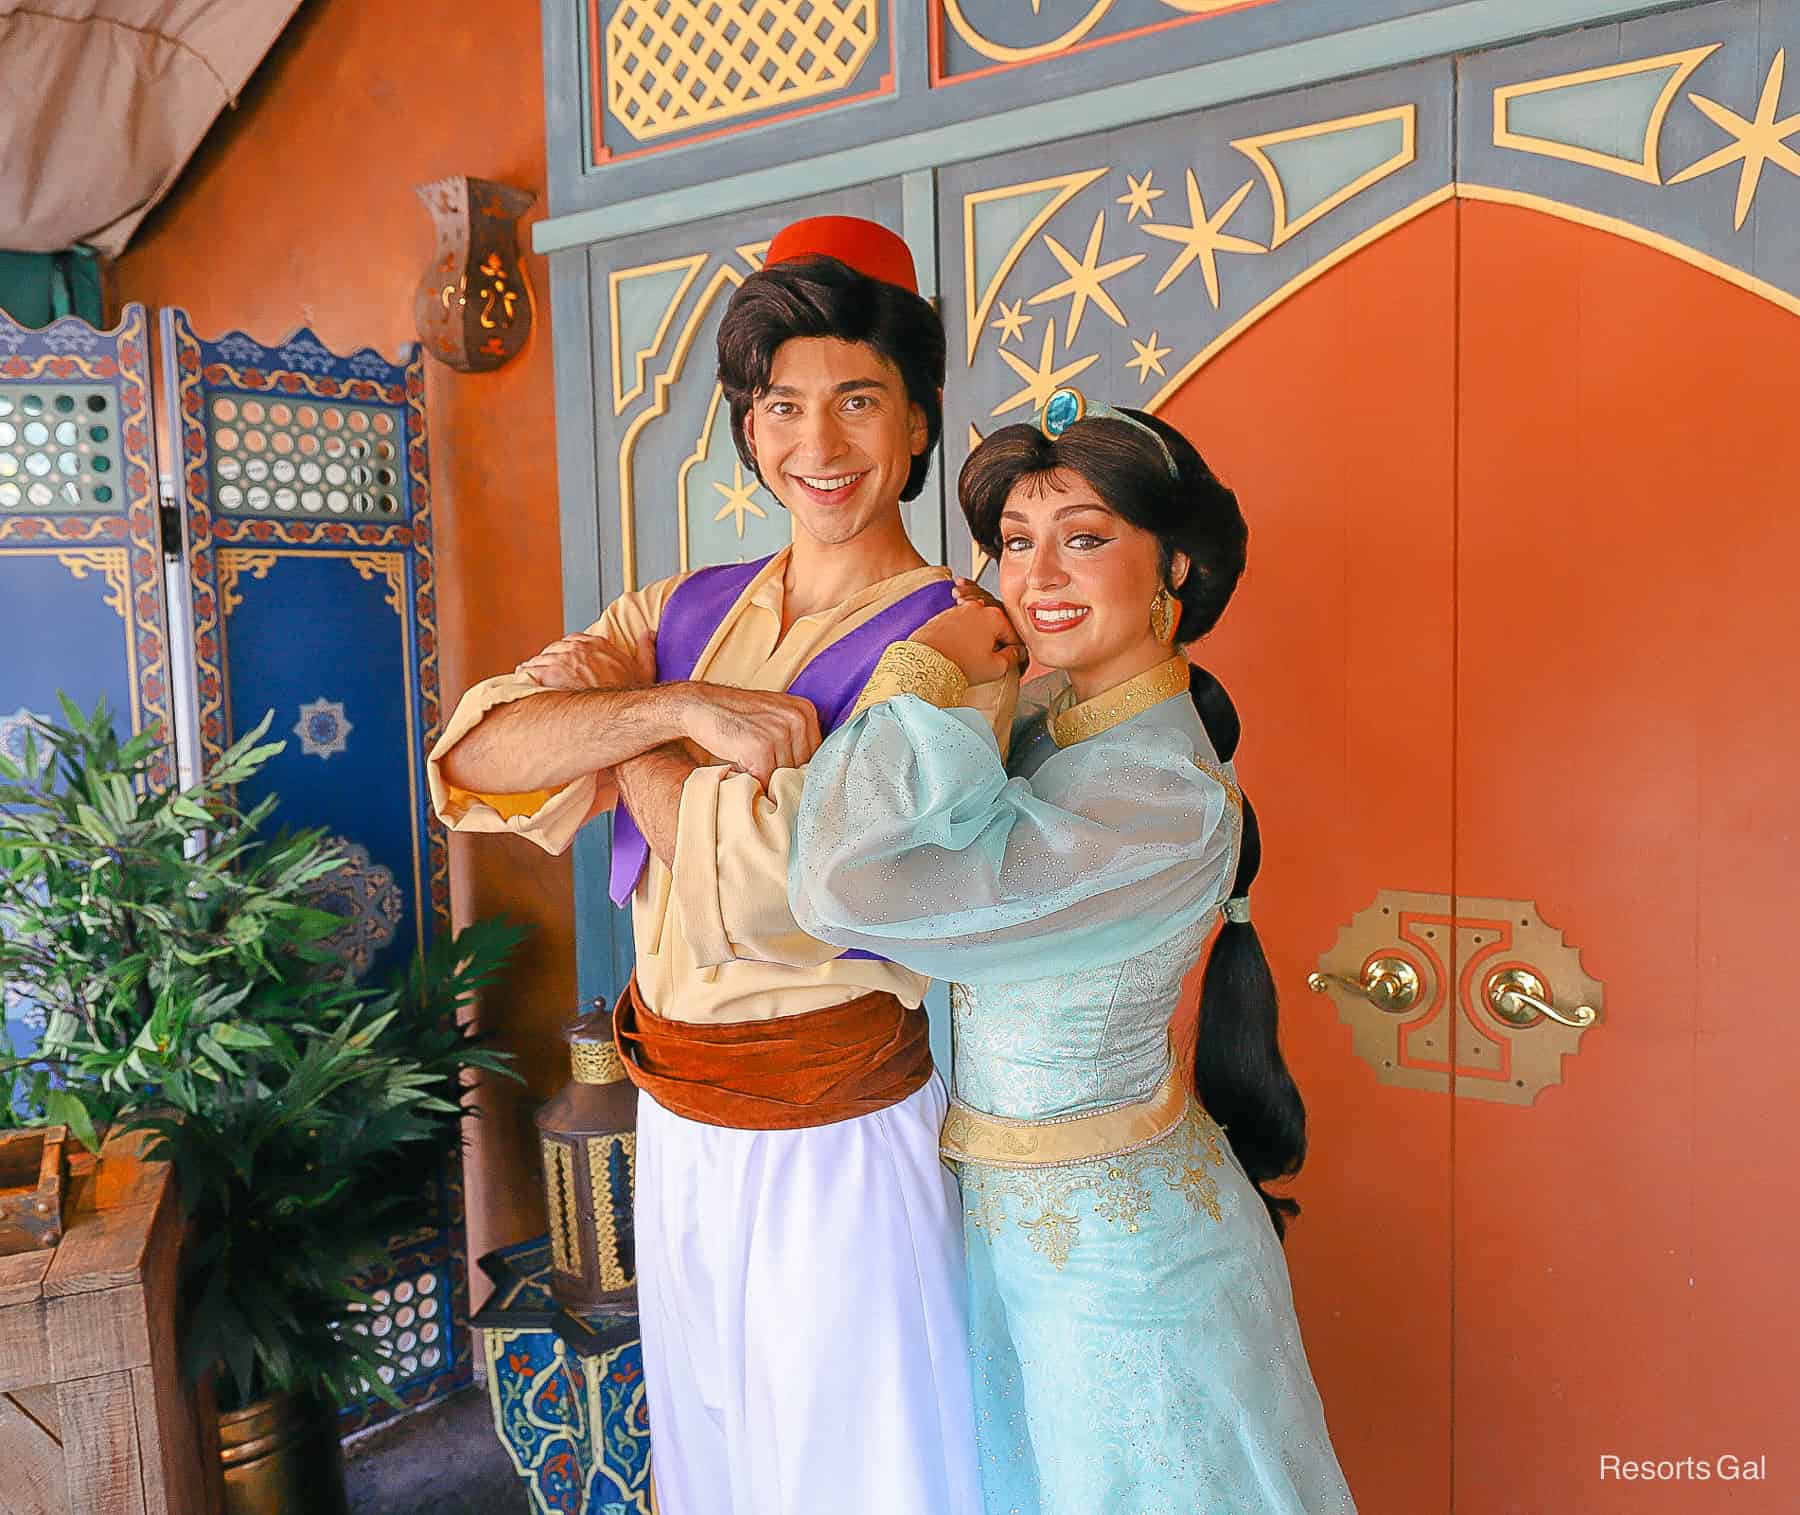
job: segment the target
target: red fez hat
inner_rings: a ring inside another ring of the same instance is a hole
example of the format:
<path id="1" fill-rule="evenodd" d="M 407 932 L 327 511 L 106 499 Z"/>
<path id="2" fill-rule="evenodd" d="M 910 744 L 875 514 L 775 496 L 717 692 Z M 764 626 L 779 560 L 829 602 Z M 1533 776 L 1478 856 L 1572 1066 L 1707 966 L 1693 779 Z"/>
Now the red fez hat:
<path id="1" fill-rule="evenodd" d="M 778 233 L 770 244 L 764 260 L 764 267 L 813 256 L 829 256 L 870 278 L 897 285 L 917 295 L 918 287 L 913 259 L 905 240 L 885 226 L 862 218 L 842 216 L 819 216 L 795 222 Z"/>

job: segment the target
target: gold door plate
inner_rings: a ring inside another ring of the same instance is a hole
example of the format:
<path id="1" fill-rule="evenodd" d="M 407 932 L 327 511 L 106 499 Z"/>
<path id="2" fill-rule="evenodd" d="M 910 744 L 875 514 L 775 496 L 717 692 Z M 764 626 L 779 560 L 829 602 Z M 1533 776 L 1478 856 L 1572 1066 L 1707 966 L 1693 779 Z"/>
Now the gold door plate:
<path id="1" fill-rule="evenodd" d="M 1592 1007 L 1594 1025 L 1604 1021 L 1603 986 L 1582 970 L 1579 950 L 1565 942 L 1562 931 L 1544 922 L 1534 902 L 1461 897 L 1453 911 L 1450 896 L 1385 889 L 1339 933 L 1336 944 L 1319 959 L 1312 986 L 1336 1002 L 1340 1020 L 1352 1028 L 1353 1049 L 1385 1084 L 1434 1092 L 1454 1091 L 1460 1096 L 1529 1107 L 1544 1089 L 1561 1083 L 1563 1058 L 1578 1052 L 1588 1026 L 1567 1025 L 1547 1015 L 1530 1016 L 1521 1024 L 1519 1002 L 1505 992 L 1521 983 L 1542 985 L 1546 1004 L 1570 1013 Z M 1384 991 L 1400 963 L 1417 975 L 1418 992 L 1403 1008 L 1388 1008 L 1394 996 Z M 1356 992 L 1357 984 L 1371 984 L 1374 994 Z"/>

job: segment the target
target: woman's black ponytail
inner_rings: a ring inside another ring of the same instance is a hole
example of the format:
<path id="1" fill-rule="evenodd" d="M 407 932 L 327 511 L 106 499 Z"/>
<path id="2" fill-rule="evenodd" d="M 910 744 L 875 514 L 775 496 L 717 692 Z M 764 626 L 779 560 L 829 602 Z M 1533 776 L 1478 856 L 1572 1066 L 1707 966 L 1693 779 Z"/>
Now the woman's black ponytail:
<path id="1" fill-rule="evenodd" d="M 1223 1127 L 1234 1152 L 1264 1202 L 1279 1237 L 1300 1208 L 1294 1199 L 1268 1194 L 1265 1183 L 1294 1176 L 1303 1164 L 1306 1150 L 1305 1106 L 1281 1054 L 1278 1037 L 1278 1000 L 1274 980 L 1254 925 L 1226 917 L 1218 930 L 1204 971 L 1194 1069 L 1196 1095 L 1209 1114 Z M 1242 729 L 1234 705 L 1218 679 L 1197 666 L 1190 673 L 1190 692 L 1220 762 L 1230 762 Z M 1242 804 L 1242 841 L 1237 871 L 1228 895 L 1232 901 L 1246 901 L 1261 862 L 1260 833 L 1254 809 L 1246 796 Z"/>

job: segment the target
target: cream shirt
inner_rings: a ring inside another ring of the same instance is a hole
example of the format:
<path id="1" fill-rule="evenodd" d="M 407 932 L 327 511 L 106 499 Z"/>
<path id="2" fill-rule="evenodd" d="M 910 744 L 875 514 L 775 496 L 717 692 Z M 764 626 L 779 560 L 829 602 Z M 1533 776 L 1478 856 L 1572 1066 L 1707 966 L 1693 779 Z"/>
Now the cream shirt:
<path id="1" fill-rule="evenodd" d="M 919 1004 L 931 980 L 887 962 L 838 959 L 838 950 L 806 935 L 794 921 L 787 899 L 788 862 L 806 769 L 780 769 L 766 794 L 754 777 L 719 766 L 697 769 L 683 785 L 673 872 L 652 854 L 632 900 L 639 990 L 651 1011 L 668 1018 L 700 1022 L 729 1022 L 775 1018 L 835 1006 L 874 990 L 892 992 L 909 1006 Z M 941 567 L 924 567 L 883 580 L 827 609 L 799 619 L 781 636 L 785 549 L 752 581 L 699 657 L 694 678 L 749 689 L 783 691 L 819 652 L 914 591 L 951 575 Z M 544 691 L 530 677 L 511 673 L 476 684 L 463 696 L 428 761 L 429 788 L 437 815 L 454 831 L 513 832 L 554 853 L 564 852 L 585 820 L 617 803 L 617 786 L 609 770 L 584 777 L 547 796 L 480 796 L 446 784 L 438 761 L 492 709 Z M 681 575 L 619 597 L 588 630 L 628 652 L 641 632 L 653 632 Z M 1017 695 L 1017 679 L 1012 677 L 971 688 L 965 700 L 991 723 L 1005 751 Z"/>

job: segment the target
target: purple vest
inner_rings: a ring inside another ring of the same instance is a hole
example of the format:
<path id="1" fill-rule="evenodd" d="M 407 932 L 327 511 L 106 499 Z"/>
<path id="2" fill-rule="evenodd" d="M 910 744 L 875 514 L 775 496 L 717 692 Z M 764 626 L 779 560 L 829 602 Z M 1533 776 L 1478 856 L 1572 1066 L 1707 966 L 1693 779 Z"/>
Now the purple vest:
<path id="1" fill-rule="evenodd" d="M 950 581 L 935 582 L 913 592 L 821 651 L 795 678 L 786 692 L 810 700 L 816 707 L 822 734 L 830 734 L 848 714 L 885 649 L 955 603 Z M 656 630 L 657 677 L 660 684 L 691 679 L 702 652 L 769 558 L 748 563 L 716 566 L 695 571 L 670 595 Z M 615 905 L 623 905 L 632 895 L 648 859 L 648 844 L 623 802 L 615 808 L 610 894 Z"/>

